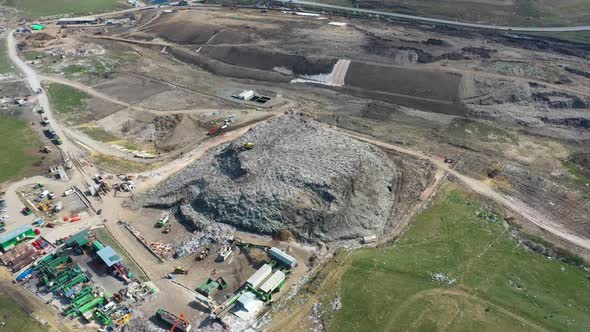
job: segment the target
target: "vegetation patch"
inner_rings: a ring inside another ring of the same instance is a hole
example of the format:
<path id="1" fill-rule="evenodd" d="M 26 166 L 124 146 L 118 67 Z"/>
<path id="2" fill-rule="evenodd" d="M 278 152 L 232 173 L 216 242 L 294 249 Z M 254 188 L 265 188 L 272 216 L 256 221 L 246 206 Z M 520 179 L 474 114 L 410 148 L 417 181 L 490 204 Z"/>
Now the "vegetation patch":
<path id="1" fill-rule="evenodd" d="M 502 218 L 469 194 L 450 184 L 443 188 L 431 207 L 419 214 L 403 238 L 391 247 L 360 249 L 344 257 L 339 254 L 329 266 L 329 271 L 320 273 L 307 289 L 310 294 L 325 294 L 304 319 L 318 315 L 315 321 L 325 326 L 328 331 L 361 330 L 365 331 L 408 330 L 426 331 L 443 330 L 503 330 L 512 331 L 545 330 L 560 331 L 583 330 L 590 325 L 590 283 L 587 272 L 575 264 L 569 264 L 540 255 L 514 239 L 511 228 Z M 327 276 L 342 275 L 338 279 Z"/>
<path id="2" fill-rule="evenodd" d="M 23 310 L 18 306 L 12 298 L 5 294 L 0 294 L 0 321 L 6 324 L 1 327 L 2 331 L 21 332 L 38 332 L 47 331 L 42 326 Z"/>
<path id="3" fill-rule="evenodd" d="M 590 171 L 589 171 L 579 164 L 572 160 L 567 160 L 562 162 L 563 166 L 574 181 L 579 184 L 585 187 L 590 184 Z"/>
<path id="4" fill-rule="evenodd" d="M 31 18 L 47 16 L 62 15 L 76 15 L 96 13 L 112 10 L 128 8 L 124 1 L 116 0 L 85 0 L 81 1 L 77 0 L 62 0 L 58 1 L 40 0 L 7 0 L 2 4 L 5 6 L 16 8 Z"/>
<path id="5" fill-rule="evenodd" d="M 154 164 L 146 164 L 114 157 L 102 154 L 96 154 L 91 157 L 91 162 L 97 167 L 106 171 L 114 173 L 126 173 L 143 172 L 151 169 L 157 166 Z"/>
<path id="6" fill-rule="evenodd" d="M 0 75 L 3 74 L 9 74 L 14 73 L 14 69 L 10 60 L 8 57 L 7 53 L 6 44 L 5 40 L 1 39 L 0 40 Z"/>
<path id="7" fill-rule="evenodd" d="M 69 114 L 84 110 L 86 105 L 85 100 L 91 97 L 80 91 L 65 85 L 55 84 L 51 83 L 47 89 L 49 94 L 50 100 L 52 104 L 56 111 L 62 114 Z"/>
<path id="8" fill-rule="evenodd" d="M 41 143 L 38 136 L 24 121 L 4 116 L 0 116 L 0 131 L 2 134 L 2 139 L 0 139 L 0 183 L 10 180 L 29 175 L 32 171 L 35 165 L 41 162 L 41 158 L 37 152 Z"/>
<path id="9" fill-rule="evenodd" d="M 78 129 L 88 136 L 97 141 L 104 142 L 109 142 L 118 140 L 120 139 L 116 136 L 110 133 L 99 127 L 95 126 L 88 126 L 86 127 L 82 127 Z"/>

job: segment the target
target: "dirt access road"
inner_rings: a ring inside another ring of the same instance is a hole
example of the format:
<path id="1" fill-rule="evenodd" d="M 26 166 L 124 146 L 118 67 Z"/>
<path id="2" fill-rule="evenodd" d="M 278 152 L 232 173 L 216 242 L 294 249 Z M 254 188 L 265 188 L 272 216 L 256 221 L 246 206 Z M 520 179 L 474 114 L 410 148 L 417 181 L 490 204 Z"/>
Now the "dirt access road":
<path id="1" fill-rule="evenodd" d="M 444 163 L 444 158 L 430 156 L 420 151 L 408 149 L 403 147 L 384 142 L 339 128 L 332 127 L 332 129 L 345 134 L 350 137 L 387 149 L 392 150 L 421 159 L 427 160 L 434 164 L 437 168 L 442 169 L 448 174 L 453 176 L 473 191 L 498 203 L 515 213 L 520 215 L 538 227 L 580 248 L 590 251 L 590 240 L 573 234 L 568 230 L 561 226 L 554 220 L 534 209 L 524 202 L 516 198 L 507 196 L 499 193 L 485 183 L 481 181 L 464 175 L 451 168 L 448 164 Z"/>

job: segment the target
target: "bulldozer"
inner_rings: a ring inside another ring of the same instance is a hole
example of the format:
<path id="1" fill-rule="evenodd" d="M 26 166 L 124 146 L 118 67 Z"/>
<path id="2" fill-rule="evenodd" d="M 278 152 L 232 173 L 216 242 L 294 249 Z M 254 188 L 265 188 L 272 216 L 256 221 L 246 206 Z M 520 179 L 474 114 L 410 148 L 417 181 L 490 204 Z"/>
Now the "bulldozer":
<path id="1" fill-rule="evenodd" d="M 42 202 L 37 205 L 37 207 L 38 209 L 43 212 L 49 211 L 51 208 L 51 206 L 46 202 Z"/>
<path id="2" fill-rule="evenodd" d="M 251 142 L 247 142 L 243 144 L 242 148 L 245 150 L 250 150 L 254 148 L 255 147 L 255 143 Z"/>
<path id="3" fill-rule="evenodd" d="M 209 255 L 210 249 L 211 248 L 207 247 L 206 248 L 200 251 L 196 258 L 196 260 L 198 260 L 199 261 L 204 259 Z"/>

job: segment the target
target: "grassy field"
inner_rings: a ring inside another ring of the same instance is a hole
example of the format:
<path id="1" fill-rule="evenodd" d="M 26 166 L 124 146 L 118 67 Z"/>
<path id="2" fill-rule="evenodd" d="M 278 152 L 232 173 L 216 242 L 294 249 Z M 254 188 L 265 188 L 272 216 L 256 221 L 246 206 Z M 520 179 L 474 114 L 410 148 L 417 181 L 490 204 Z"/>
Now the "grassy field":
<path id="1" fill-rule="evenodd" d="M 423 16 L 453 19 L 476 22 L 483 22 L 503 25 L 507 24 L 527 26 L 538 26 L 571 25 L 575 24 L 584 25 L 590 21 L 590 7 L 586 0 L 559 0 L 555 1 L 545 0 L 517 0 L 507 1 L 485 0 L 389 0 L 382 1 L 363 0 L 358 0 L 359 7 Z M 345 0 L 314 0 L 317 2 L 347 6 L 351 1 Z"/>
<path id="2" fill-rule="evenodd" d="M 6 0 L 3 5 L 18 9 L 31 18 L 58 15 L 79 15 L 96 13 L 128 8 L 125 1 L 117 0 Z"/>
<path id="3" fill-rule="evenodd" d="M 105 142 L 109 142 L 118 140 L 121 139 L 99 127 L 93 127 L 87 126 L 89 127 L 80 127 L 79 129 L 85 134 L 93 139 L 97 141 Z"/>
<path id="4" fill-rule="evenodd" d="M 91 162 L 97 167 L 103 170 L 108 171 L 114 173 L 127 173 L 142 172 L 147 171 L 158 166 L 157 164 L 149 164 L 141 163 L 129 160 L 126 160 L 106 155 L 100 154 L 95 154 L 91 156 Z"/>
<path id="5" fill-rule="evenodd" d="M 70 114 L 79 111 L 83 110 L 85 106 L 85 99 L 90 97 L 84 93 L 80 91 L 64 85 L 56 84 L 50 84 L 47 90 L 48 90 L 49 97 L 52 105 L 58 113 L 64 114 Z"/>
<path id="6" fill-rule="evenodd" d="M 0 328 L 1 331 L 20 332 L 39 332 L 47 330 L 38 323 L 17 305 L 15 305 L 14 300 L 5 294 L 0 294 L 0 321 L 6 323 L 6 325 Z"/>
<path id="7" fill-rule="evenodd" d="M 590 283 L 587 272 L 578 267 L 559 262 L 534 253 L 520 245 L 511 235 L 512 230 L 501 217 L 484 208 L 479 200 L 449 184 L 436 197 L 431 207 L 419 214 L 406 234 L 392 247 L 365 249 L 340 253 L 307 288 L 323 305 L 322 319 L 327 331 L 434 331 L 442 330 L 461 331 L 486 330 L 503 331 L 578 331 L 587 330 L 590 325 Z M 341 309 L 333 309 L 336 297 L 341 300 Z M 309 320 L 306 315 L 301 320 Z"/>
<path id="8" fill-rule="evenodd" d="M 9 74 L 14 72 L 14 69 L 11 62 L 8 58 L 7 54 L 6 43 L 4 39 L 0 39 L 0 75 L 5 74 Z"/>
<path id="9" fill-rule="evenodd" d="M 23 121 L 8 117 L 0 116 L 0 132 L 2 132 L 2 139 L 0 139 L 0 183 L 29 175 L 35 164 L 40 161 L 40 156 L 37 152 L 41 144 L 38 135 Z"/>

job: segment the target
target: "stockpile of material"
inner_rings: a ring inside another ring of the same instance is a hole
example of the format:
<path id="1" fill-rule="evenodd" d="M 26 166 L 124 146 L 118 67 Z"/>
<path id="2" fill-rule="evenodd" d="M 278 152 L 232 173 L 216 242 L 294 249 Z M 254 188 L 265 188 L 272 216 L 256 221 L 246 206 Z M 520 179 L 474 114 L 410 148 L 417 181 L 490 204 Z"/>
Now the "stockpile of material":
<path id="1" fill-rule="evenodd" d="M 402 175 L 397 166 L 382 150 L 334 131 L 303 115 L 289 114 L 257 126 L 236 141 L 218 148 L 147 193 L 135 199 L 134 205 L 161 208 L 179 207 L 178 212 L 180 218 L 199 229 L 205 229 L 218 222 L 229 224 L 241 229 L 257 233 L 272 234 L 286 228 L 303 240 L 319 239 L 325 241 L 354 238 L 382 233 L 399 194 L 396 189 Z"/>

